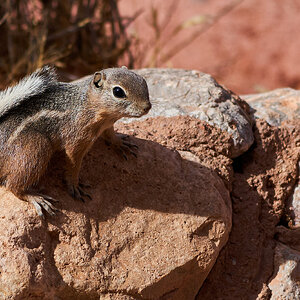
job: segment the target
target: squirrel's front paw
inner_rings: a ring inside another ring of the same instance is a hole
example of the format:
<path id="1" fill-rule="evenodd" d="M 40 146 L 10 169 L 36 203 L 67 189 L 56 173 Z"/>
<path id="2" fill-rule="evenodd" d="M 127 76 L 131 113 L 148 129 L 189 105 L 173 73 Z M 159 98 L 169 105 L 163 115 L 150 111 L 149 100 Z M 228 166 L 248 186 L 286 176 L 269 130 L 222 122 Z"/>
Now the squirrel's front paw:
<path id="1" fill-rule="evenodd" d="M 128 160 L 127 156 L 126 154 L 128 153 L 136 157 L 137 157 L 136 150 L 137 152 L 138 146 L 128 140 L 129 136 L 127 135 L 121 135 L 123 136 L 118 136 L 118 138 L 114 141 L 113 145 L 117 153 L 121 155 L 124 159 Z"/>
<path id="2" fill-rule="evenodd" d="M 76 200 L 81 200 L 79 201 L 85 202 L 85 198 L 90 198 L 88 199 L 92 200 L 92 198 L 89 194 L 84 191 L 80 185 L 77 186 L 73 185 L 68 185 L 68 192 L 70 196 Z"/>

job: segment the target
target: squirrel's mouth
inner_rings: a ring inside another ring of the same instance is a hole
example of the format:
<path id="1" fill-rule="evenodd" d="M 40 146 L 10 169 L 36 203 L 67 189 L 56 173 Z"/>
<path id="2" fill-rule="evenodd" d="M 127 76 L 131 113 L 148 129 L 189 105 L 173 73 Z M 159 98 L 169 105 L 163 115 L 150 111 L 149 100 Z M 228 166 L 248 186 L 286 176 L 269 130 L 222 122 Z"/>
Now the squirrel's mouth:
<path id="1" fill-rule="evenodd" d="M 141 116 L 146 115 L 150 110 L 152 106 L 150 102 L 148 102 L 144 107 L 140 109 L 141 114 L 139 115 Z"/>
<path id="2" fill-rule="evenodd" d="M 148 103 L 143 107 L 136 108 L 131 110 L 127 113 L 126 117 L 133 117 L 137 118 L 145 115 L 149 112 L 152 106 L 150 102 Z"/>
<path id="3" fill-rule="evenodd" d="M 151 103 L 149 102 L 145 108 L 144 109 L 144 114 L 147 114 L 150 110 L 152 107 Z"/>

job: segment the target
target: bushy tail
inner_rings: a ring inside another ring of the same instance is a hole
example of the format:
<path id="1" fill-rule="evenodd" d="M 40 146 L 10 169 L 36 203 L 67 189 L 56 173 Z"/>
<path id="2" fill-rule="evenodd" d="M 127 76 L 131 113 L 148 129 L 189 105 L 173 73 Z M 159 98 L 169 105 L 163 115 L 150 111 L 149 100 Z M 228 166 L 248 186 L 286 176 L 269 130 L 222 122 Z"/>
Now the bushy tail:
<path id="1" fill-rule="evenodd" d="M 0 117 L 1 117 L 13 108 L 17 107 L 20 104 L 31 97 L 35 96 L 40 95 L 47 89 L 51 86 L 57 83 L 57 78 L 56 74 L 55 69 L 49 66 L 46 66 L 37 70 L 33 73 L 25 77 L 18 83 L 15 86 L 9 87 L 0 93 Z"/>

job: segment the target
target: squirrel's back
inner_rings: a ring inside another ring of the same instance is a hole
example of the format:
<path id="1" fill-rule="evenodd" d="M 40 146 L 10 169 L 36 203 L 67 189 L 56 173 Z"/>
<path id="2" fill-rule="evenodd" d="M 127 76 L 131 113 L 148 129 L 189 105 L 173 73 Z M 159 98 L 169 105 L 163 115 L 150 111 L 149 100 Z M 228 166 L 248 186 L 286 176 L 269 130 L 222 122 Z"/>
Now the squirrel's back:
<path id="1" fill-rule="evenodd" d="M 44 94 L 46 90 L 58 84 L 56 74 L 54 69 L 48 66 L 46 66 L 37 70 L 30 75 L 22 79 L 19 83 L 0 92 L 0 118 L 6 114 L 9 111 L 18 106 L 22 103 L 30 98 L 38 96 Z"/>
<path id="2" fill-rule="evenodd" d="M 58 82 L 56 76 L 55 70 L 47 66 L 36 71 L 23 79 L 16 85 L 8 88 L 0 93 L 0 151 L 7 147 L 9 138 L 16 136 L 19 132 L 30 128 L 38 130 L 42 130 L 46 135 L 48 131 L 56 132 L 59 125 L 63 122 L 62 113 L 69 117 L 67 110 L 74 106 L 74 102 L 83 97 L 76 97 L 74 96 L 80 94 L 82 89 L 76 86 L 66 83 Z"/>

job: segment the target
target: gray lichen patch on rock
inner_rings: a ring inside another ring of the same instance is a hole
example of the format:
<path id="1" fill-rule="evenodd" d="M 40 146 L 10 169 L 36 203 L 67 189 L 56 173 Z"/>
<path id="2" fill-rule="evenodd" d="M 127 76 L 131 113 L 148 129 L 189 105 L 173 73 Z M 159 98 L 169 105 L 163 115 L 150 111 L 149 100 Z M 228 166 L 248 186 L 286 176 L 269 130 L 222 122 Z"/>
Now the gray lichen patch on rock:
<path id="1" fill-rule="evenodd" d="M 148 115 L 143 118 L 162 116 L 166 117 L 181 116 L 190 116 L 195 117 L 227 132 L 232 136 L 234 143 L 234 147 L 232 153 L 232 157 L 238 156 L 247 150 L 253 142 L 252 123 L 249 114 L 250 110 L 247 104 L 232 93 L 221 86 L 209 75 L 196 71 L 190 71 L 175 69 L 143 69 L 135 71 L 146 79 L 149 88 L 150 98 L 153 104 L 153 107 Z M 128 118 L 127 122 L 134 120 Z"/>
<path id="2" fill-rule="evenodd" d="M 264 119 L 271 125 L 276 126 L 280 126 L 283 122 L 288 121 L 300 121 L 300 91 L 289 88 L 281 88 L 268 92 L 259 94 L 245 95 L 240 97 L 246 100 L 253 109 L 253 113 L 255 117 L 259 118 Z"/>
<path id="3" fill-rule="evenodd" d="M 274 273 L 268 284 L 271 294 L 270 300 L 285 299 L 300 299 L 300 286 L 299 282 L 300 274 L 300 252 L 296 251 L 281 243 L 276 244 L 274 259 Z"/>

